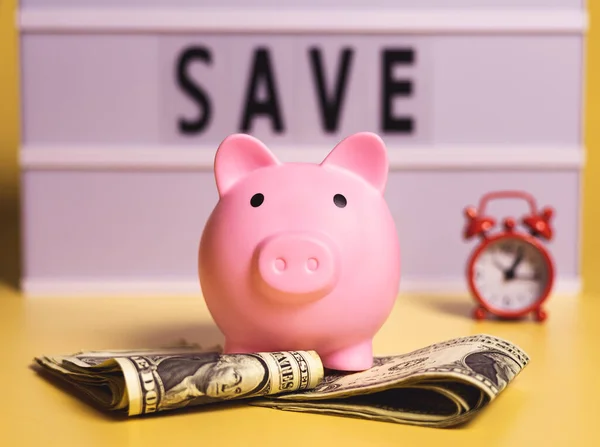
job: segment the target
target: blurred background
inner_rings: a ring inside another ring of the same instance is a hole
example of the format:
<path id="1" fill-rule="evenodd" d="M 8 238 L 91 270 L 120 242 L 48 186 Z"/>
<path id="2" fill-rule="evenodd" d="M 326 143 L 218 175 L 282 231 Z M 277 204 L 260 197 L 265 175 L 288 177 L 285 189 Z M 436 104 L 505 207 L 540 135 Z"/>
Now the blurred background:
<path id="1" fill-rule="evenodd" d="M 4 285 L 18 289 L 21 269 L 19 218 L 19 179 L 18 156 L 19 126 L 19 109 L 17 39 L 15 20 L 16 0 L 1 0 L 0 5 L 0 133 L 0 248 L 0 279 Z"/>
<path id="2" fill-rule="evenodd" d="M 367 130 L 379 133 L 388 145 L 391 165 L 386 197 L 398 225 L 403 258 L 402 291 L 459 291 L 465 289 L 464 266 L 475 243 L 461 240 L 464 206 L 477 204 L 482 194 L 497 189 L 522 189 L 534 194 L 540 206 L 549 205 L 556 209 L 556 237 L 549 245 L 558 269 L 559 292 L 600 291 L 600 279 L 592 273 L 600 267 L 597 202 L 600 169 L 594 149 L 599 131 L 594 129 L 596 61 L 592 54 L 596 38 L 586 41 L 594 7 L 579 0 L 378 0 L 374 1 L 176 0 L 1 0 L 0 5 L 0 133 L 1 279 L 12 287 L 24 286 L 31 294 L 98 293 L 197 293 L 196 250 L 202 227 L 217 199 L 211 164 L 218 143 L 229 134 L 244 131 L 263 139 L 284 161 L 320 161 L 337 142 L 351 133 Z M 488 208 L 495 217 L 521 216 L 529 210 L 521 203 L 500 203 Z M 298 28 L 293 33 L 280 29 L 259 8 L 277 12 Z M 340 28 L 335 35 L 317 27 L 319 20 L 330 20 Z M 381 8 L 391 8 L 398 22 L 381 15 Z M 290 19 L 285 10 L 304 10 Z"/>

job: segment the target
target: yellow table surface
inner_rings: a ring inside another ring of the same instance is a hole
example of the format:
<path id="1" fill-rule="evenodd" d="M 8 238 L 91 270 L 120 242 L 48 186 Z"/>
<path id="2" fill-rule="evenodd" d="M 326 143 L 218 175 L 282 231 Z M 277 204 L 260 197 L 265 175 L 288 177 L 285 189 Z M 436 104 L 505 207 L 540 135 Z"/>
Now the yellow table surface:
<path id="1" fill-rule="evenodd" d="M 57 446 L 245 445 L 250 446 L 440 445 L 515 446 L 541 441 L 539 445 L 574 446 L 600 446 L 600 299 L 596 297 L 551 297 L 547 307 L 550 316 L 545 323 L 525 322 L 474 321 L 470 317 L 472 303 L 468 297 L 400 296 L 394 311 L 374 342 L 375 354 L 402 353 L 439 341 L 469 334 L 486 333 L 504 338 L 518 345 L 530 355 L 531 362 L 507 389 L 469 424 L 459 428 L 435 429 L 341 417 L 294 413 L 271 409 L 242 406 L 233 408 L 204 410 L 199 407 L 175 414 L 164 413 L 159 416 L 118 419 L 100 412 L 39 376 L 30 367 L 33 356 L 45 354 L 67 354 L 83 349 L 91 350 L 160 347 L 182 339 L 207 345 L 222 343 L 222 336 L 214 325 L 202 300 L 194 297 L 162 298 L 25 298 L 7 288 L 0 288 L 1 391 L 0 445 L 13 447 L 22 445 Z"/>

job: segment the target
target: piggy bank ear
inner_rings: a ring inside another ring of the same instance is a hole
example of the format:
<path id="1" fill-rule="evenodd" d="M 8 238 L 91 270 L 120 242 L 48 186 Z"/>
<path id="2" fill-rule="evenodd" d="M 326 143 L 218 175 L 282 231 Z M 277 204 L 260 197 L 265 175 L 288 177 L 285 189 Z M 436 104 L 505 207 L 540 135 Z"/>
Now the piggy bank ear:
<path id="1" fill-rule="evenodd" d="M 337 166 L 347 170 L 361 177 L 383 194 L 387 180 L 388 170 L 388 161 L 386 148 L 384 142 L 378 135 L 368 132 L 361 132 L 350 136 L 341 141 L 329 154 L 322 162 L 320 166 Z"/>
<path id="2" fill-rule="evenodd" d="M 250 173 L 258 169 L 263 167 L 279 165 L 280 163 L 268 148 L 259 140 L 249 135 L 243 134 L 233 134 L 224 139 L 217 149 L 214 168 L 217 187 L 220 196 L 226 193 L 231 187 Z"/>

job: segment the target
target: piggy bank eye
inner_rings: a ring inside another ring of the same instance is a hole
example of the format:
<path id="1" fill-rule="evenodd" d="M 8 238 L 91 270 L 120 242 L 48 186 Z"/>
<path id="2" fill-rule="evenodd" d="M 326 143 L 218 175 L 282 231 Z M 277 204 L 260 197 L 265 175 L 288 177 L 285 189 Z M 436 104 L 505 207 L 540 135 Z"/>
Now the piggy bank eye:
<path id="1" fill-rule="evenodd" d="M 258 193 L 253 195 L 250 201 L 251 206 L 254 207 L 259 207 L 264 201 L 264 195 L 260 193 Z"/>
<path id="2" fill-rule="evenodd" d="M 345 207 L 347 203 L 347 199 L 341 194 L 336 194 L 335 196 L 334 194 L 333 200 L 336 206 L 340 208 L 344 208 Z"/>

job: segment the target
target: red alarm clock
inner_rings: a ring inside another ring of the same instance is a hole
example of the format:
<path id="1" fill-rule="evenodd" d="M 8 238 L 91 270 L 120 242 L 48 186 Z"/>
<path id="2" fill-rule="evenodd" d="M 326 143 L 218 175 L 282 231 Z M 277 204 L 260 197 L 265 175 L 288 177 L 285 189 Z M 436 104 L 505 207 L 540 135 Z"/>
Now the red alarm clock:
<path id="1" fill-rule="evenodd" d="M 553 230 L 550 222 L 554 213 L 552 208 L 546 207 L 538 212 L 534 198 L 529 194 L 519 191 L 497 191 L 482 196 L 478 209 L 468 206 L 464 211 L 467 221 L 463 236 L 466 240 L 479 236 L 480 241 L 472 253 L 468 262 L 466 272 L 469 288 L 477 303 L 473 315 L 476 320 L 484 319 L 487 313 L 506 319 L 518 319 L 532 313 L 537 321 L 544 321 L 548 314 L 542 309 L 542 305 L 547 299 L 553 286 L 555 274 L 554 264 L 549 252 L 542 242 L 552 240 Z M 515 228 L 517 223 L 512 217 L 503 218 L 502 228 L 494 234 L 489 234 L 496 227 L 496 219 L 485 214 L 485 208 L 489 201 L 502 198 L 524 199 L 529 205 L 529 213 L 521 218 L 520 223 L 526 231 L 519 231 Z"/>

